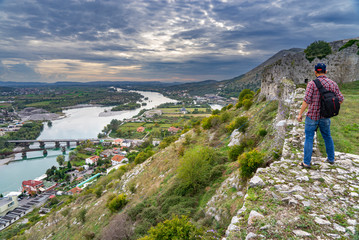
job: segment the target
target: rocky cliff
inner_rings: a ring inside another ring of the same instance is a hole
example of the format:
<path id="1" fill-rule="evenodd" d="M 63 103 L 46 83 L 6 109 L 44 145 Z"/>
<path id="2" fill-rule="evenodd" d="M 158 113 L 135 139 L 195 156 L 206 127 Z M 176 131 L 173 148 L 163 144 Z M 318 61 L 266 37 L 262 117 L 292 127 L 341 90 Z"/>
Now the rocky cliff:
<path id="1" fill-rule="evenodd" d="M 284 78 L 292 80 L 296 84 L 305 83 L 306 80 L 311 80 L 315 78 L 313 69 L 315 64 L 319 62 L 323 62 L 327 65 L 328 77 L 339 83 L 351 82 L 354 81 L 359 80 L 359 65 L 358 44 L 353 44 L 352 46 L 339 50 L 342 46 L 351 39 L 346 39 L 329 43 L 332 49 L 332 53 L 323 59 L 314 59 L 311 63 L 307 60 L 303 49 L 293 49 L 281 51 L 259 66 L 246 74 L 246 77 L 241 81 L 245 81 L 245 78 L 251 79 L 261 79 L 261 93 L 267 97 L 273 98 L 278 98 L 278 89 L 280 81 Z M 359 37 L 354 39 L 359 40 Z"/>

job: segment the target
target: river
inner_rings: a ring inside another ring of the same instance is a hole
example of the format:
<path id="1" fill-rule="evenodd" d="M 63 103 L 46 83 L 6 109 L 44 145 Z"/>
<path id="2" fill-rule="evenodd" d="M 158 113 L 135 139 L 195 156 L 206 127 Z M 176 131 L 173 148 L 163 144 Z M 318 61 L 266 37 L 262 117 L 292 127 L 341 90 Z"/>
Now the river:
<path id="1" fill-rule="evenodd" d="M 78 139 L 97 138 L 98 133 L 113 119 L 121 120 L 130 118 L 138 114 L 144 108 L 149 109 L 153 108 L 163 103 L 170 102 L 177 102 L 175 100 L 168 98 L 157 92 L 152 92 L 136 91 L 149 99 L 144 101 L 147 105 L 134 110 L 122 111 L 117 115 L 101 117 L 98 115 L 106 110 L 110 111 L 111 107 L 90 107 L 65 110 L 66 118 L 56 120 L 52 122 L 52 127 L 48 127 L 45 123 L 44 128 L 38 139 Z M 41 152 L 28 152 L 26 161 L 21 158 L 21 154 L 17 154 L 14 161 L 10 162 L 9 164 L 0 166 L 0 193 L 5 193 L 11 191 L 20 191 L 22 181 L 34 179 L 44 174 L 49 167 L 58 166 L 56 159 L 58 155 L 62 154 L 60 150 L 48 150 L 48 155 L 44 158 Z M 67 149 L 65 156 L 66 160 L 67 160 L 70 149 Z"/>

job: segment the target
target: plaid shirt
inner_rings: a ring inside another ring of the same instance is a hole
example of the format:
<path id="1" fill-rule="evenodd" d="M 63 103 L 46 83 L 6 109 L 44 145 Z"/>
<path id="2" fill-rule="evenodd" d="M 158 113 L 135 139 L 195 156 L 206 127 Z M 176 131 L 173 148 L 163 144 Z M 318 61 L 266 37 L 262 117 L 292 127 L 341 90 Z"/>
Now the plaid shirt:
<path id="1" fill-rule="evenodd" d="M 307 86 L 305 95 L 304 100 L 308 105 L 308 109 L 307 116 L 313 120 L 316 121 L 323 117 L 320 116 L 320 93 L 314 82 L 315 81 L 310 81 Z M 319 80 L 322 84 L 324 88 L 330 91 L 334 92 L 339 99 L 340 102 L 343 102 L 344 98 L 339 89 L 338 85 L 333 81 L 328 78 L 324 75 L 322 75 L 318 77 Z"/>

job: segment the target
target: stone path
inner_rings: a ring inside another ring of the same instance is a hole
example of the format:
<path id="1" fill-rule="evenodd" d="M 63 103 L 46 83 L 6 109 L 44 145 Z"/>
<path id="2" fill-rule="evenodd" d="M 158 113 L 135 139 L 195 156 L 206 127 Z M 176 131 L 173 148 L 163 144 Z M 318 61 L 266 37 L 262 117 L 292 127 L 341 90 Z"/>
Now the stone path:
<path id="1" fill-rule="evenodd" d="M 232 219 L 226 233 L 226 239 L 347 239 L 353 239 L 355 234 L 359 238 L 358 228 L 359 220 L 359 155 L 336 152 L 336 160 L 334 165 L 323 162 L 327 159 L 318 156 L 318 150 L 315 146 L 311 169 L 303 169 L 297 166 L 303 159 L 304 124 L 291 120 L 286 120 L 287 131 L 284 143 L 281 160 L 273 163 L 269 167 L 258 169 L 256 175 L 251 179 L 244 202 L 243 206 Z M 301 103 L 296 101 L 291 104 L 291 113 L 288 119 L 294 119 Z M 302 99 L 303 90 L 298 90 L 294 99 Z"/>

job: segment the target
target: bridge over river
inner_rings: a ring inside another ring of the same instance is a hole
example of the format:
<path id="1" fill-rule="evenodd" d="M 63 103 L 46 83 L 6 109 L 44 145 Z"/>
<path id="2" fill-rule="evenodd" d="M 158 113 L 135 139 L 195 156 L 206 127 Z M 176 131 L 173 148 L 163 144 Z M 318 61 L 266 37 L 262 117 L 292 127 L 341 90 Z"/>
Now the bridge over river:
<path id="1" fill-rule="evenodd" d="M 26 152 L 35 151 L 42 151 L 45 156 L 47 153 L 47 149 L 59 148 L 61 147 L 63 152 L 67 151 L 66 150 L 66 147 L 61 145 L 60 143 L 65 143 L 68 148 L 70 147 L 71 143 L 76 143 L 76 147 L 77 146 L 81 144 L 81 142 L 89 141 L 94 143 L 98 143 L 101 141 L 98 139 L 43 139 L 41 140 L 8 140 L 7 142 L 11 143 L 15 143 L 18 147 L 19 146 L 25 147 L 23 149 L 19 150 L 15 150 L 7 152 L 4 152 L 0 153 L 0 155 L 9 155 L 17 153 L 22 153 L 22 158 L 26 157 Z M 39 143 L 39 148 L 30 148 L 30 144 L 34 144 L 32 143 Z M 47 143 L 54 143 L 54 147 L 50 147 L 46 148 L 45 145 Z"/>

